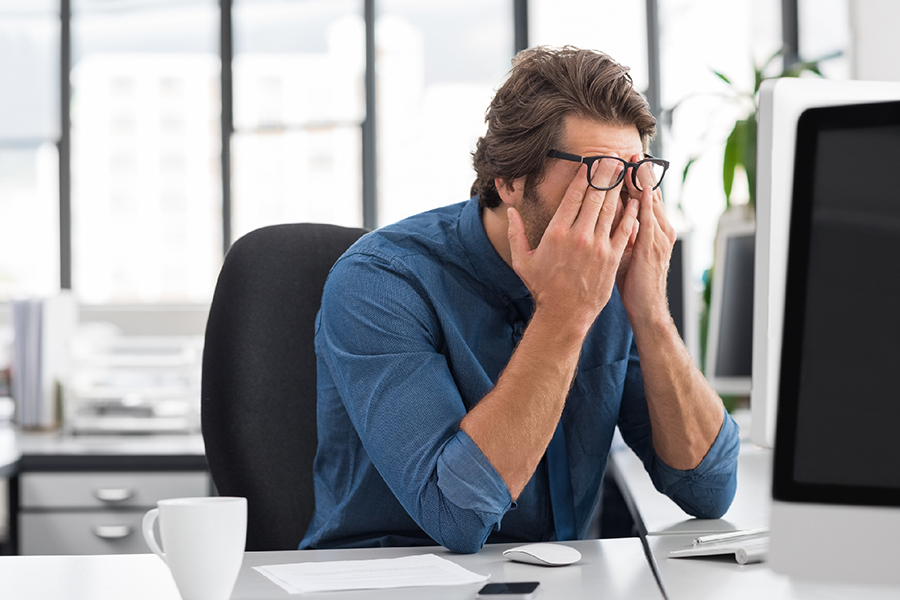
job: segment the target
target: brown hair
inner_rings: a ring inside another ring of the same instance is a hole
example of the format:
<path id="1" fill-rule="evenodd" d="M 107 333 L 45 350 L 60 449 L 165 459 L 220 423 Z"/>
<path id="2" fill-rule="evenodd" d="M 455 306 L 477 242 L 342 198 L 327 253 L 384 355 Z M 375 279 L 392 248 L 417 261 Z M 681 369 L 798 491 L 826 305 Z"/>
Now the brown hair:
<path id="1" fill-rule="evenodd" d="M 604 53 L 567 46 L 560 48 L 540 46 L 521 51 L 513 60 L 513 66 L 507 79 L 497 92 L 486 112 L 487 133 L 478 140 L 473 157 L 476 179 L 471 188 L 471 195 L 478 195 L 481 207 L 496 208 L 501 202 L 494 180 L 498 178 L 509 181 L 525 176 L 539 182 L 544 176 L 547 152 L 559 143 L 565 116 L 573 115 L 619 126 L 635 126 L 646 150 L 656 131 L 656 121 L 649 109 L 648 103 L 634 88 L 628 67 L 619 64 Z"/>

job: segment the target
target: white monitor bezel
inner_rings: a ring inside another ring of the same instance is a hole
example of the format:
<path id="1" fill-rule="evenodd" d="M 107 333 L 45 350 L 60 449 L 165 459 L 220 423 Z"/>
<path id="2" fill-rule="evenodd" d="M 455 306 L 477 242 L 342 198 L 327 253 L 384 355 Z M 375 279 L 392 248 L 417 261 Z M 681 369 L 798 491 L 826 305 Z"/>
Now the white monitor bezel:
<path id="1" fill-rule="evenodd" d="M 752 373 L 751 378 L 751 440 L 759 446 L 774 448 L 780 365 L 788 239 L 793 181 L 793 169 L 798 117 L 808 108 L 857 103 L 869 103 L 900 99 L 900 82 L 836 81 L 813 78 L 781 78 L 762 81 L 759 93 L 757 159 L 756 224 Z"/>

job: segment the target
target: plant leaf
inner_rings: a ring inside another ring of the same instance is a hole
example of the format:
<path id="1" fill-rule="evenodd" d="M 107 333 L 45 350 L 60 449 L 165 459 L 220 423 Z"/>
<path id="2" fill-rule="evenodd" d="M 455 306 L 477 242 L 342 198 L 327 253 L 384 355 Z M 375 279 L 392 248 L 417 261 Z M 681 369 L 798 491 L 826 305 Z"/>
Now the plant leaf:
<path id="1" fill-rule="evenodd" d="M 723 156 L 723 187 L 726 198 L 726 208 L 730 207 L 730 198 L 732 190 L 735 170 L 737 163 L 738 139 L 740 135 L 739 126 L 740 122 L 738 122 L 727 138 Z"/>
<path id="2" fill-rule="evenodd" d="M 782 47 L 774 53 L 767 59 L 763 65 L 760 70 L 761 72 L 765 72 L 775 59 L 783 55 L 785 49 Z"/>
<path id="3" fill-rule="evenodd" d="M 682 172 L 682 184 L 684 184 L 687 178 L 689 171 L 693 164 L 697 161 L 699 157 L 698 154 L 690 157 L 685 166 Z"/>
<path id="4" fill-rule="evenodd" d="M 732 85 L 732 82 L 722 73 L 713 69 L 713 73 L 727 84 Z"/>
<path id="5" fill-rule="evenodd" d="M 756 186 L 757 158 L 757 121 L 755 115 L 751 115 L 745 122 L 743 161 L 748 182 L 749 196 L 749 202 L 752 207 L 755 207 Z"/>

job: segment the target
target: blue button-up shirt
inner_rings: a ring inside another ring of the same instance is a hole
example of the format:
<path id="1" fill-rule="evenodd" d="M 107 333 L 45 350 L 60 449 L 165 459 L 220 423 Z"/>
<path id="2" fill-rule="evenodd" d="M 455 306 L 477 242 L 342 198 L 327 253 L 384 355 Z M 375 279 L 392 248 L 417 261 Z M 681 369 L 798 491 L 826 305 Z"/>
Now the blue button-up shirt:
<path id="1" fill-rule="evenodd" d="M 491 246 L 482 224 L 477 198 L 468 201 L 418 215 L 363 236 L 335 265 L 326 284 L 316 328 L 318 367 L 318 449 L 314 468 L 316 511 L 300 548 L 439 544 L 458 552 L 476 552 L 485 542 L 540 541 L 555 539 L 546 460 L 542 462 L 515 503 L 504 482 L 476 444 L 459 427 L 462 417 L 493 388 L 528 324 L 529 290 Z M 735 491 L 738 428 L 727 413 L 717 439 L 698 468 L 682 472 L 665 465 L 654 452 L 640 366 L 630 326 L 616 290 L 585 339 L 576 376 L 560 420 L 565 432 L 577 534 L 584 537 L 597 502 L 615 427 L 644 463 L 656 487 L 694 517 L 715 518 L 726 512 Z"/>

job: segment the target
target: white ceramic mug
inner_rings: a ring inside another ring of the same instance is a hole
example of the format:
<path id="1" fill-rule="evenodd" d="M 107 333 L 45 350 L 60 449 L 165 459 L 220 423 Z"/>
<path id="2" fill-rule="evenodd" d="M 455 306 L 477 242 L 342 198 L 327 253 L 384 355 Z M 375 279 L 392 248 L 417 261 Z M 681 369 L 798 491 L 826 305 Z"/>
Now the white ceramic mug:
<path id="1" fill-rule="evenodd" d="M 160 500 L 143 518 L 142 531 L 149 548 L 167 563 L 183 600 L 226 600 L 230 597 L 242 563 L 246 537 L 247 509 L 246 499 L 237 497 L 201 497 Z M 154 523 L 158 520 L 162 545 L 161 549 L 154 532 Z"/>

